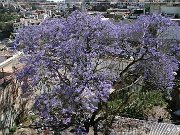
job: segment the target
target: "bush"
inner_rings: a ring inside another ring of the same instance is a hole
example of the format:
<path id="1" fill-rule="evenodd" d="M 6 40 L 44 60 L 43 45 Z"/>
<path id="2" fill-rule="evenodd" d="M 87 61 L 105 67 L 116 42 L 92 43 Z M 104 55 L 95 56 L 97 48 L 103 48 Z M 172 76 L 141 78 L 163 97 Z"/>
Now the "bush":
<path id="1" fill-rule="evenodd" d="M 10 133 L 14 133 L 16 131 L 17 127 L 15 126 L 14 126 L 10 128 L 9 131 Z"/>
<path id="2" fill-rule="evenodd" d="M 109 101 L 108 105 L 112 113 L 112 115 L 114 111 L 118 111 L 118 114 L 122 116 L 135 118 L 142 119 L 148 119 L 151 114 L 152 114 L 151 110 L 154 111 L 154 107 L 163 108 L 162 110 L 166 110 L 164 108 L 167 108 L 168 104 L 166 101 L 166 96 L 163 92 L 154 90 L 152 91 L 141 91 L 137 92 L 129 93 L 122 94 L 122 93 L 110 101 Z M 164 113 L 163 114 L 162 118 L 163 117 L 168 117 L 168 114 Z M 119 108 L 119 110 L 116 109 Z M 154 113 L 156 112 L 152 112 Z M 166 116 L 164 115 L 166 114 Z"/>
<path id="3" fill-rule="evenodd" d="M 17 19 L 17 16 L 12 14 L 4 13 L 0 13 L 0 21 L 5 22 L 7 22 L 12 21 Z"/>

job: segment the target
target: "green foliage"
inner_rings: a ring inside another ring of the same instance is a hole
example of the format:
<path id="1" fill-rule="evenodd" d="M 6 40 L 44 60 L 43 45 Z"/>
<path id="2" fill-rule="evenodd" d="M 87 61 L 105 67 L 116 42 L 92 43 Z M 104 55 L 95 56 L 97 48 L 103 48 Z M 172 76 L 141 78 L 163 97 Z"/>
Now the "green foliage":
<path id="1" fill-rule="evenodd" d="M 12 21 L 18 18 L 17 17 L 17 16 L 12 14 L 4 13 L 0 13 L 0 22 L 7 22 Z"/>
<path id="2" fill-rule="evenodd" d="M 38 117 L 35 115 L 28 115 L 30 116 L 25 116 L 23 119 L 23 121 L 33 121 Z"/>
<path id="3" fill-rule="evenodd" d="M 179 14 L 175 14 L 174 18 L 180 18 L 180 15 Z"/>
<path id="4" fill-rule="evenodd" d="M 0 38 L 4 37 L 2 38 L 9 38 L 9 37 L 13 31 L 13 23 L 11 22 L 6 23 L 2 22 L 0 22 L 0 34 L 4 35 L 1 37 L 0 35 Z"/>
<path id="5" fill-rule="evenodd" d="M 37 10 L 39 8 L 35 5 L 32 5 L 32 10 Z"/>
<path id="6" fill-rule="evenodd" d="M 35 115 L 30 115 L 29 117 L 32 121 L 36 120 L 37 116 Z"/>
<path id="7" fill-rule="evenodd" d="M 14 133 L 16 131 L 17 127 L 18 126 L 14 126 L 10 128 L 9 131 L 10 133 Z"/>
<path id="8" fill-rule="evenodd" d="M 11 4 L 7 6 L 4 6 L 1 2 L 0 4 L 0 13 L 6 13 L 11 14 L 12 13 L 16 13 L 20 11 L 20 9 L 16 8 L 12 5 Z"/>
<path id="9" fill-rule="evenodd" d="M 147 4 L 147 2 L 144 6 L 146 12 L 150 12 L 150 4 Z"/>
<path id="10" fill-rule="evenodd" d="M 115 14 L 114 16 L 114 20 L 117 21 L 121 19 L 122 19 L 122 15 Z"/>
<path id="11" fill-rule="evenodd" d="M 17 15 L 11 14 L 0 12 L 0 39 L 5 38 L 9 38 L 9 37 L 13 31 L 13 21 L 17 19 L 19 17 Z"/>
<path id="12" fill-rule="evenodd" d="M 112 115 L 114 112 L 118 112 L 119 115 L 124 116 L 135 118 L 145 118 L 144 110 L 150 110 L 155 106 L 167 107 L 168 105 L 168 104 L 165 99 L 165 97 L 166 95 L 160 91 L 156 91 L 152 90 L 154 91 L 142 91 L 130 93 L 124 93 L 126 94 L 121 93 L 115 97 L 115 98 L 110 101 L 109 100 L 108 107 L 110 108 Z"/>

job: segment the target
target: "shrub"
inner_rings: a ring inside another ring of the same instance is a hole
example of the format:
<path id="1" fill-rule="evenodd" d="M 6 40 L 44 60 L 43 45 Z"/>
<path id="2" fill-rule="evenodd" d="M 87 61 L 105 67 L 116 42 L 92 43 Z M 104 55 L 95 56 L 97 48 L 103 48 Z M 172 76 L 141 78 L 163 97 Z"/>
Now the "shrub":
<path id="1" fill-rule="evenodd" d="M 166 101 L 166 95 L 160 91 L 156 91 L 154 90 L 152 91 L 140 91 L 131 93 L 127 93 L 123 94 L 122 93 L 109 102 L 108 104 L 111 109 L 112 113 L 112 115 L 114 111 L 118 111 L 119 115 L 129 117 L 143 119 L 148 119 L 148 115 L 149 116 L 153 113 L 150 111 L 156 111 L 152 109 L 155 107 L 162 108 L 167 108 L 168 104 Z M 168 113 L 166 116 L 164 115 L 163 117 L 168 117 Z M 118 107 L 121 106 L 121 108 Z M 119 108 L 119 110 L 116 109 Z M 167 113 L 162 113 L 165 114 Z"/>

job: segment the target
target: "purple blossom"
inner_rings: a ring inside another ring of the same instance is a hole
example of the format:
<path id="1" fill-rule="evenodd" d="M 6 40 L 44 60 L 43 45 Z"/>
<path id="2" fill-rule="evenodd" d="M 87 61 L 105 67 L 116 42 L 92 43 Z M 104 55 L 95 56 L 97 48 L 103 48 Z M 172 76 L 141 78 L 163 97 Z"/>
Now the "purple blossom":
<path id="1" fill-rule="evenodd" d="M 52 19 L 46 20 L 41 24 L 37 26 L 30 26 L 20 30 L 18 35 L 14 44 L 15 48 L 24 52 L 25 55 L 21 62 L 26 65 L 17 75 L 18 80 L 23 81 L 22 86 L 23 91 L 29 89 L 41 91 L 39 95 L 37 93 L 35 105 L 40 114 L 46 122 L 53 121 L 63 124 L 68 124 L 79 119 L 85 120 L 84 115 L 88 114 L 89 118 L 98 108 L 98 103 L 107 102 L 110 94 L 110 90 L 113 86 L 113 81 L 122 80 L 122 76 L 114 75 L 108 67 L 102 68 L 102 61 L 107 58 L 116 59 L 114 58 L 128 59 L 133 56 L 134 63 L 132 68 L 134 73 L 145 77 L 145 81 L 159 89 L 166 90 L 173 87 L 174 75 L 172 73 L 178 69 L 178 61 L 176 56 L 178 56 L 179 44 L 175 41 L 170 41 L 165 44 L 163 39 L 159 38 L 159 34 L 164 32 L 170 26 L 180 28 L 168 19 L 156 15 L 148 16 L 140 16 L 136 22 L 128 25 L 120 24 L 116 25 L 109 21 L 102 21 L 100 16 L 91 16 L 81 12 L 75 11 L 66 18 L 60 19 Z M 103 69 L 98 69 L 99 66 Z"/>

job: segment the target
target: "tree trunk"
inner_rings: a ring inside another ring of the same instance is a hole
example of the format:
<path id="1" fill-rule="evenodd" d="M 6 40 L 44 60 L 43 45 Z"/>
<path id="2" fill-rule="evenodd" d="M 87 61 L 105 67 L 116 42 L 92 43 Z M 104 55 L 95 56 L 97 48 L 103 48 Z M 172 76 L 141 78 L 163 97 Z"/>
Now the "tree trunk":
<path id="1" fill-rule="evenodd" d="M 107 128 L 106 126 L 104 135 L 109 135 L 110 134 L 108 126 Z"/>
<path id="2" fill-rule="evenodd" d="M 93 127 L 94 133 L 94 135 L 98 135 L 98 123 L 95 123 Z"/>
<path id="3" fill-rule="evenodd" d="M 54 135 L 60 135 L 60 130 L 59 132 L 58 128 L 54 128 L 53 131 L 54 131 Z"/>

